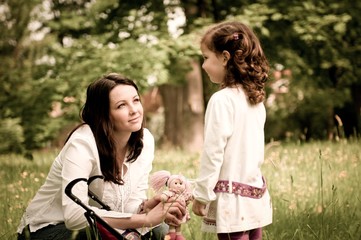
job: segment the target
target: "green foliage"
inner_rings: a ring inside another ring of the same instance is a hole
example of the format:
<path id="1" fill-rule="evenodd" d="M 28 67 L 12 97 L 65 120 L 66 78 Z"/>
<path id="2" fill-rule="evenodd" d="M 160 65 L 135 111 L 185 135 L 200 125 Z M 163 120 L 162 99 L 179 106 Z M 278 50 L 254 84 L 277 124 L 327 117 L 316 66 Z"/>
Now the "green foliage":
<path id="1" fill-rule="evenodd" d="M 18 119 L 11 118 L 7 118 L 5 119 L 1 119 L 0 122 L 0 154 L 4 154 L 8 153 L 15 152 L 19 154 L 23 152 L 23 145 L 24 138 L 23 129 L 21 125 L 20 124 L 20 120 Z"/>
<path id="2" fill-rule="evenodd" d="M 1 92 L 0 103 L 1 101 L 0 118 L 4 121 L 8 121 L 14 126 L 13 130 L 17 132 L 13 138 L 9 138 L 9 145 L 14 146 L 15 141 L 22 146 L 12 147 L 13 151 L 23 151 L 24 149 L 32 149 L 43 145 L 47 137 L 45 131 L 46 126 L 45 124 L 49 118 L 48 114 L 51 108 L 51 101 L 53 96 L 50 90 L 54 87 L 54 83 L 42 82 L 41 76 L 43 76 L 49 71 L 49 63 L 41 63 L 41 59 L 47 53 L 44 47 L 48 42 L 48 38 L 41 42 L 32 39 L 33 33 L 28 27 L 35 18 L 32 11 L 41 1 L 6 1 L 0 5 L 5 12 L 6 17 L 2 17 L 0 21 L 3 31 L 0 40 L 0 50 L 2 57 L 2 63 L 0 67 L 0 86 Z M 15 130 L 18 125 L 20 130 Z"/>
<path id="3" fill-rule="evenodd" d="M 330 1 L 326 3 L 322 1 L 298 1 L 284 2 L 272 1 L 262 1 L 248 5 L 236 18 L 251 25 L 258 34 L 261 39 L 262 44 L 271 64 L 275 71 L 287 70 L 291 73 L 280 80 L 287 80 L 288 93 L 279 94 L 269 87 L 268 94 L 276 97 L 274 105 L 268 107 L 268 118 L 266 135 L 270 138 L 283 139 L 291 134 L 296 139 L 304 135 L 306 139 L 312 138 L 321 139 L 331 136 L 335 133 L 334 123 L 335 109 L 342 109 L 347 103 L 352 102 L 355 110 L 359 108 L 360 101 L 351 97 L 351 88 L 361 85 L 359 70 L 353 68 L 358 65 L 359 44 L 356 44 L 359 40 L 359 24 L 355 22 L 359 17 L 354 10 L 349 11 L 351 4 L 354 9 L 359 9 L 361 4 L 335 1 Z M 359 111 L 355 111 L 351 115 L 343 116 L 343 118 L 356 118 L 360 123 Z M 271 79 L 270 86 L 281 79 Z M 277 69 L 279 65 L 283 66 L 281 70 Z"/>
<path id="4" fill-rule="evenodd" d="M 136 80 L 142 91 L 151 86 L 166 84 L 184 84 L 184 76 L 189 70 L 189 59 L 199 58 L 199 37 L 210 24 L 224 20 L 239 20 L 251 26 L 260 38 L 273 70 L 277 70 L 279 65 L 284 70 L 289 70 L 292 74 L 287 76 L 289 92 L 285 94 L 276 94 L 271 86 L 277 79 L 270 79 L 267 91 L 269 96 L 275 93 L 277 97 L 273 105 L 268 107 L 268 123 L 266 135 L 270 139 L 281 139 L 291 135 L 296 139 L 305 135 L 306 129 L 311 138 L 322 138 L 331 134 L 334 128 L 332 124 L 336 110 L 350 104 L 352 115 L 342 116 L 343 119 L 353 117 L 357 119 L 356 126 L 361 126 L 360 101 L 350 92 L 361 85 L 361 40 L 360 13 L 361 5 L 359 1 L 338 1 L 334 0 L 322 1 L 284 1 L 268 0 L 250 1 L 246 0 L 204 1 L 200 4 L 194 1 L 171 1 L 167 4 L 162 0 L 121 1 L 53 0 L 49 6 L 38 0 L 29 1 L 21 0 L 5 0 L 0 3 L 0 26 L 2 30 L 0 40 L 1 65 L 0 70 L 0 120 L 11 119 L 23 128 L 23 148 L 30 150 L 49 145 L 60 129 L 78 121 L 78 112 L 84 101 L 85 89 L 89 83 L 107 72 L 119 72 Z M 183 8 L 186 18 L 183 34 L 175 39 L 168 31 L 168 13 L 173 12 L 179 7 Z M 62 113 L 55 119 L 49 115 L 55 103 L 60 103 Z M 205 101 L 215 89 L 207 85 L 207 76 L 204 76 L 205 82 Z M 44 38 L 34 38 L 41 33 L 46 33 Z"/>
<path id="5" fill-rule="evenodd" d="M 71 47 L 65 48 L 58 46 L 54 48 L 58 60 L 57 71 L 52 77 L 56 77 L 62 80 L 64 94 L 71 96 L 78 96 L 83 95 L 88 84 L 103 75 L 109 72 L 119 72 L 137 81 L 142 89 L 150 85 L 149 78 L 153 75 L 161 81 L 165 81 L 168 77 L 165 65 L 168 61 L 164 52 L 158 50 L 156 46 L 149 46 L 143 43 L 131 39 L 117 43 L 104 44 L 96 37 L 87 36 L 86 38 L 76 40 L 75 38 Z"/>

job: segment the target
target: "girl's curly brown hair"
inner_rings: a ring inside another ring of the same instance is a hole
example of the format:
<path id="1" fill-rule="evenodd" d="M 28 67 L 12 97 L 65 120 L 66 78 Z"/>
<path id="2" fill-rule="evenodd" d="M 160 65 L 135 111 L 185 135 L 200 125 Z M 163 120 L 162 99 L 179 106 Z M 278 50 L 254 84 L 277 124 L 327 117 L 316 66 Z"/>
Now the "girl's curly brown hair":
<path id="1" fill-rule="evenodd" d="M 223 22 L 208 30 L 203 37 L 201 41 L 208 49 L 219 55 L 226 51 L 231 55 L 226 67 L 227 69 L 225 78 L 220 87 L 231 87 L 241 83 L 248 97 L 249 101 L 253 105 L 264 101 L 265 97 L 265 83 L 268 77 L 269 65 L 261 46 L 258 38 L 250 28 L 239 22 Z"/>

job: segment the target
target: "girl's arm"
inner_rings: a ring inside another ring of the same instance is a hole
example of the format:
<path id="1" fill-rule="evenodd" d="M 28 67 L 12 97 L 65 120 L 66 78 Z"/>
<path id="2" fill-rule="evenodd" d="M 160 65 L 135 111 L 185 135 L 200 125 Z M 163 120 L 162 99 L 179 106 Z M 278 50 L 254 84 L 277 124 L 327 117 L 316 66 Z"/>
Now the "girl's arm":
<path id="1" fill-rule="evenodd" d="M 203 149 L 199 169 L 199 174 L 195 182 L 193 193 L 194 198 L 202 202 L 210 202 L 216 200 L 216 195 L 213 190 L 218 180 L 224 159 L 225 150 L 227 142 L 233 131 L 234 122 L 233 111 L 233 106 L 231 101 L 227 95 L 223 92 L 219 91 L 212 95 L 207 106 L 205 118 L 205 124 Z"/>

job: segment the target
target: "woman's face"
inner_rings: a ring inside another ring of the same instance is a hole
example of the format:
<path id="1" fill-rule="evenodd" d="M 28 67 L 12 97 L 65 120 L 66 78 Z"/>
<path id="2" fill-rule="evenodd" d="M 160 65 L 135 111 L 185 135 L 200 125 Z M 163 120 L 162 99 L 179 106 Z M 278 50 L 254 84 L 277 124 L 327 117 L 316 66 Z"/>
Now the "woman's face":
<path id="1" fill-rule="evenodd" d="M 217 56 L 214 52 L 207 48 L 206 44 L 201 44 L 201 49 L 204 60 L 202 67 L 205 71 L 209 77 L 211 82 L 218 84 L 222 83 L 224 80 L 225 75 L 226 71 L 226 66 L 227 62 L 221 54 Z"/>
<path id="2" fill-rule="evenodd" d="M 110 106 L 110 118 L 114 126 L 114 131 L 117 133 L 128 133 L 135 132 L 141 129 L 142 125 L 143 117 L 143 108 L 137 90 L 133 86 L 127 85 L 118 85 L 112 89 L 109 94 Z"/>

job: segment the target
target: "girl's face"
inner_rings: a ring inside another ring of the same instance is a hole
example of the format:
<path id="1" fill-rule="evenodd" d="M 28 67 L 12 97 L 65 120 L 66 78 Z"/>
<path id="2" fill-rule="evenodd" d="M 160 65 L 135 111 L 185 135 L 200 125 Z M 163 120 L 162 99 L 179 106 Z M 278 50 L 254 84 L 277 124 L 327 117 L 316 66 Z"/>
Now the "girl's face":
<path id="1" fill-rule="evenodd" d="M 206 44 L 201 44 L 201 49 L 204 60 L 202 67 L 205 71 L 209 77 L 211 82 L 218 84 L 222 83 L 224 80 L 226 72 L 226 69 L 227 59 L 222 56 L 222 54 L 216 55 L 216 53 L 207 48 Z"/>
<path id="2" fill-rule="evenodd" d="M 143 108 L 141 103 L 140 98 L 136 90 L 133 86 L 127 85 L 118 85 L 112 89 L 109 94 L 110 106 L 110 118 L 114 126 L 114 131 L 117 133 L 128 133 L 135 132 L 141 129 L 142 125 L 143 117 Z"/>

